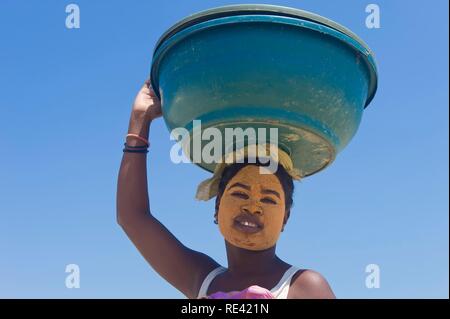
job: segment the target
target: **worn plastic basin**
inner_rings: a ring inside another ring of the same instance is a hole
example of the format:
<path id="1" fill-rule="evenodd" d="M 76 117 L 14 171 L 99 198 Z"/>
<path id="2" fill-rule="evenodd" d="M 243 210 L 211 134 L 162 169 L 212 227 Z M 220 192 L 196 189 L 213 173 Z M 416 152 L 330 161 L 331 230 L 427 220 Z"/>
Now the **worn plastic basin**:
<path id="1" fill-rule="evenodd" d="M 201 120 L 201 128 L 215 127 L 224 132 L 224 128 L 278 128 L 278 145 L 291 155 L 295 165 L 304 177 L 313 174 L 328 166 L 350 141 L 357 131 L 364 111 L 374 96 L 377 88 L 377 72 L 373 54 L 366 44 L 349 30 L 332 21 L 314 14 L 297 9 L 267 5 L 241 5 L 215 8 L 188 17 L 173 26 L 159 40 L 154 51 L 151 72 L 151 82 L 156 94 L 161 98 L 164 121 L 170 131 L 181 126 L 193 134 L 193 120 Z M 215 163 L 198 162 L 198 165 L 210 171 L 214 169 Z M 234 145 L 223 145 L 224 152 Z M 203 146 L 209 141 L 203 141 Z"/>

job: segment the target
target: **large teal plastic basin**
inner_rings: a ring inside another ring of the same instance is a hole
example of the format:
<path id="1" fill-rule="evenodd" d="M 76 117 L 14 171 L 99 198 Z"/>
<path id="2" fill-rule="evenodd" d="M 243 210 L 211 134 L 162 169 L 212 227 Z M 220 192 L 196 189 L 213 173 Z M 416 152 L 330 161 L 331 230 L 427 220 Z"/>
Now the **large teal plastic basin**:
<path id="1" fill-rule="evenodd" d="M 374 96 L 377 85 L 377 73 L 373 55 L 367 45 L 347 29 L 325 18 L 297 9 L 265 5 L 245 5 L 216 8 L 188 17 L 167 31 L 158 42 L 155 48 L 151 72 L 152 85 L 161 100 L 164 119 L 169 131 L 182 126 L 192 133 L 193 120 L 201 120 L 202 129 L 213 126 L 223 131 L 227 127 L 278 128 L 278 145 L 289 153 L 303 176 L 311 175 L 328 166 L 350 141 L 357 131 L 364 110 Z M 214 169 L 215 163 L 198 163 L 198 165 L 210 171 Z M 223 145 L 224 151 L 231 145 Z"/>

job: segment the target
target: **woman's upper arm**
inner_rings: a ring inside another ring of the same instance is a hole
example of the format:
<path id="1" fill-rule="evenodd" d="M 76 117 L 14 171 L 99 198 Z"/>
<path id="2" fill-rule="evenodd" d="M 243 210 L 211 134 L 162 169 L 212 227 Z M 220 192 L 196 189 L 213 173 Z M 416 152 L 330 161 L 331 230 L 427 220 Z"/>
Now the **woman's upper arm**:
<path id="1" fill-rule="evenodd" d="M 211 270 L 219 266 L 213 259 L 206 255 L 188 248 L 181 243 L 170 231 L 155 218 L 151 214 L 141 216 L 138 220 L 120 224 L 127 235 L 150 265 L 165 279 L 189 298 L 196 298 L 198 291 L 203 280 Z"/>

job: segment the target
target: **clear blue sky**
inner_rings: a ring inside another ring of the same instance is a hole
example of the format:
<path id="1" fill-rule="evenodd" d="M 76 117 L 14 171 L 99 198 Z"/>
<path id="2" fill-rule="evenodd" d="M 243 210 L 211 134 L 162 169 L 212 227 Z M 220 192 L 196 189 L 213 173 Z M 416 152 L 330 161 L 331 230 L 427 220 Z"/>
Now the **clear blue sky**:
<path id="1" fill-rule="evenodd" d="M 74 1 L 81 8 L 81 29 L 65 29 L 65 8 L 70 1 L 29 1 L 1 0 L 0 5 L 0 217 L 0 297 L 50 297 L 73 298 L 90 297 L 183 298 L 181 294 L 159 277 L 146 263 L 116 223 L 115 200 L 117 178 L 132 100 L 149 73 L 152 51 L 157 39 L 171 25 L 187 15 L 204 9 L 239 2 L 211 0 Z M 448 1 L 330 1 L 259 1 L 290 6 L 318 13 L 345 25 L 366 41 L 376 54 L 379 71 L 379 89 L 374 101 L 366 110 L 357 135 L 329 168 L 297 185 L 291 219 L 278 245 L 279 256 L 300 267 L 316 269 L 327 278 L 338 297 L 374 298 L 445 297 L 449 296 L 448 103 Z M 210 175 L 192 164 L 175 165 L 170 160 L 169 151 L 173 144 L 161 118 L 152 125 L 148 170 L 151 211 L 188 247 L 207 253 L 226 266 L 224 241 L 213 222 L 214 202 L 197 202 L 194 197 L 197 184 Z M 81 270 L 81 289 L 65 288 L 65 265 L 77 263 Z M 381 29 L 365 28 L 366 4 L 378 3 L 381 10 Z M 381 267 L 380 289 L 365 288 L 365 266 L 373 262 Z"/>

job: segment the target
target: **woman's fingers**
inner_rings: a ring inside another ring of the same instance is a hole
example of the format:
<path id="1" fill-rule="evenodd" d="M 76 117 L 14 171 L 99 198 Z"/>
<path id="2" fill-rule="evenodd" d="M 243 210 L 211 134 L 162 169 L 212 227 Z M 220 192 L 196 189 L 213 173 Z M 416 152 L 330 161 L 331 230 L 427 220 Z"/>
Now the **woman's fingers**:
<path id="1" fill-rule="evenodd" d="M 148 84 L 148 86 L 149 92 L 151 97 L 157 98 L 157 96 L 152 87 L 150 81 L 150 79 L 149 79 L 144 83 Z"/>
<path id="2" fill-rule="evenodd" d="M 141 95 L 142 93 L 152 98 L 155 98 L 159 100 L 159 99 L 153 89 L 151 85 L 151 83 L 150 79 L 147 79 L 144 83 L 144 84 L 141 89 Z"/>

